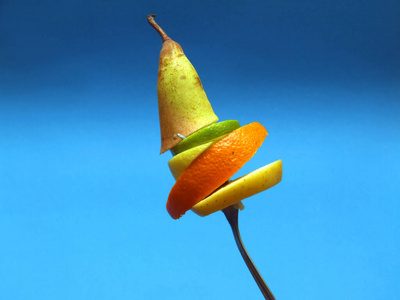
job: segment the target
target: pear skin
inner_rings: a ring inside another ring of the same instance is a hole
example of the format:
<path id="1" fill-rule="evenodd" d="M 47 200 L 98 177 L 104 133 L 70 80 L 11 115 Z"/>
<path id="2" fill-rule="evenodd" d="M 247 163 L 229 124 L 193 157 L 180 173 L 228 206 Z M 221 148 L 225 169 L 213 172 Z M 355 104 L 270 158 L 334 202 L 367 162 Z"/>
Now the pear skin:
<path id="1" fill-rule="evenodd" d="M 174 41 L 170 39 L 154 20 L 155 15 L 150 15 L 147 17 L 149 24 L 155 28 L 162 38 L 163 42 L 162 49 L 160 53 L 159 64 L 157 89 L 161 137 L 161 154 L 177 145 L 181 140 L 177 133 L 186 137 L 202 128 L 217 122 L 218 118 L 214 112 L 204 90 L 200 79 L 195 69 L 185 55 L 180 45 Z"/>

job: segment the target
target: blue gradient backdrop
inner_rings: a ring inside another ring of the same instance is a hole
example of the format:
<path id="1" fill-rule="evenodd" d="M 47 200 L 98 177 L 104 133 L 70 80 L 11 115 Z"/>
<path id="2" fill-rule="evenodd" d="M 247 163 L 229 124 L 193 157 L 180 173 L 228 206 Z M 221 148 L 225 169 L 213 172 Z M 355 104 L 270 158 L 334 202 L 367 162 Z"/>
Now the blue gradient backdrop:
<path id="1" fill-rule="evenodd" d="M 222 212 L 202 219 L 190 212 L 178 221 L 171 220 L 165 209 L 166 199 L 174 181 L 166 166 L 171 154 L 159 155 L 160 144 L 156 90 L 157 70 L 161 39 L 146 21 L 146 14 L 157 13 L 157 20 L 172 38 L 179 42 L 198 71 L 210 100 L 220 120 L 238 119 L 242 125 L 256 120 L 265 125 L 270 134 L 257 154 L 239 173 L 243 174 L 277 159 L 284 160 L 284 178 L 279 185 L 244 202 L 246 209 L 239 215 L 242 237 L 251 256 L 278 299 L 400 299 L 400 212 L 399 208 L 400 140 L 400 1 L 164 1 L 48 1 L 29 2 L 2 0 L 0 4 L 0 299 L 263 299 L 241 258 Z"/>

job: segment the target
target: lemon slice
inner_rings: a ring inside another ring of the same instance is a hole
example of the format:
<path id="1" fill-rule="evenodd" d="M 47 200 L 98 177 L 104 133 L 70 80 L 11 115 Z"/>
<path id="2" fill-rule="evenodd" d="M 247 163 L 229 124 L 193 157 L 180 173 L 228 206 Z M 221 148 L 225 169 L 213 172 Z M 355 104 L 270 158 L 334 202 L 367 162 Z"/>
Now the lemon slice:
<path id="1" fill-rule="evenodd" d="M 281 159 L 276 161 L 234 180 L 216 191 L 209 196 L 192 207 L 192 211 L 201 216 L 206 216 L 210 214 L 223 209 L 244 199 L 254 195 L 272 187 L 280 182 L 282 177 L 282 163 Z"/>

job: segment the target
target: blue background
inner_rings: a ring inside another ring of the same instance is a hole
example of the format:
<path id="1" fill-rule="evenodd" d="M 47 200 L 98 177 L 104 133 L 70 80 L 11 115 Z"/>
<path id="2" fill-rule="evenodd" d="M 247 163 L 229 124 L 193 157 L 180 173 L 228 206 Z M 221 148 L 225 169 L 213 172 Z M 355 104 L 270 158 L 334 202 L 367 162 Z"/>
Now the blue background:
<path id="1" fill-rule="evenodd" d="M 395 1 L 164 1 L 79 1 L 75 0 L 30 2 L 2 0 L 0 4 L 0 299 L 263 299 L 261 294 L 241 258 L 226 220 L 220 211 L 203 219 L 190 212 L 176 222 L 165 211 L 166 199 L 174 181 L 166 166 L 171 154 L 159 155 L 160 144 L 156 90 L 157 70 L 161 39 L 146 21 L 147 14 L 156 13 L 157 21 L 173 39 L 180 43 L 199 74 L 212 105 L 220 120 L 237 119 L 243 125 L 257 120 L 269 130 L 269 136 L 253 159 L 239 172 L 239 176 L 280 158 L 284 165 L 283 181 L 274 188 L 244 201 L 246 207 L 239 217 L 241 232 L 246 247 L 277 299 L 400 299 L 400 257 L 399 185 L 400 165 L 400 1 Z"/>

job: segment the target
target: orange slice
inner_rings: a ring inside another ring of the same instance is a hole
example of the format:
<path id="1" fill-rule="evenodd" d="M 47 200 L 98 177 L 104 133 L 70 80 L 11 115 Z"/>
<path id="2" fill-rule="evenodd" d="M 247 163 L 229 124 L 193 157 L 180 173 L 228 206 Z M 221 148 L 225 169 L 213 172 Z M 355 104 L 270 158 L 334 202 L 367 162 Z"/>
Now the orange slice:
<path id="1" fill-rule="evenodd" d="M 223 184 L 241 168 L 256 152 L 263 142 L 268 133 L 264 127 L 258 122 L 254 122 L 236 129 L 201 153 L 178 178 L 169 195 L 167 203 L 167 210 L 173 219 L 179 219 L 187 210 L 191 209 L 194 205 L 208 196 Z"/>

